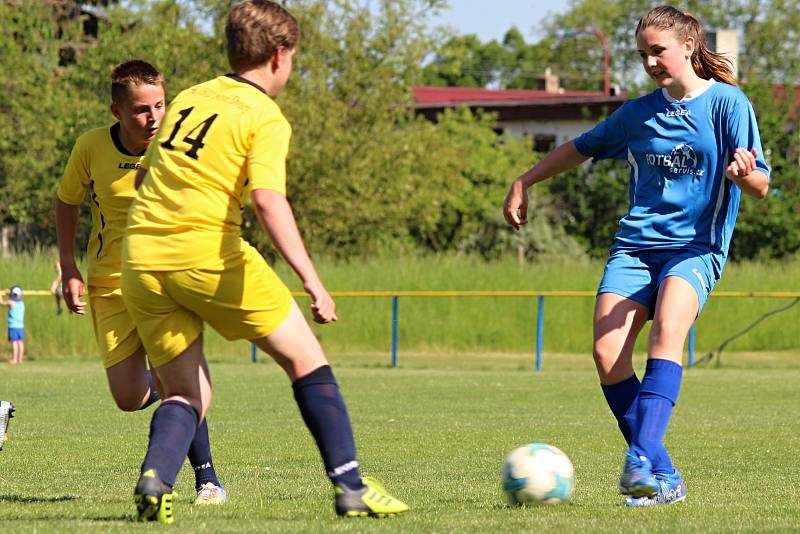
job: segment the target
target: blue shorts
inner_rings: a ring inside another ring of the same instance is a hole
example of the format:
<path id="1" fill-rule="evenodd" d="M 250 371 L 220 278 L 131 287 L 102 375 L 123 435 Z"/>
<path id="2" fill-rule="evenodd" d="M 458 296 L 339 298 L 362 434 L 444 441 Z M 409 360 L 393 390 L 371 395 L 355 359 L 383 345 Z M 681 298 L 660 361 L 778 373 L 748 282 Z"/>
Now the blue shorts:
<path id="1" fill-rule="evenodd" d="M 8 327 L 8 341 L 22 341 L 24 338 L 24 328 L 16 328 Z"/>
<path id="2" fill-rule="evenodd" d="M 612 253 L 606 265 L 603 277 L 598 288 L 598 294 L 608 292 L 623 296 L 648 307 L 652 319 L 660 285 L 664 279 L 670 276 L 677 276 L 689 282 L 697 293 L 699 306 L 698 311 L 699 316 L 709 295 L 719 278 L 710 254 L 702 254 L 686 249 L 672 249 L 635 252 L 617 251 Z"/>

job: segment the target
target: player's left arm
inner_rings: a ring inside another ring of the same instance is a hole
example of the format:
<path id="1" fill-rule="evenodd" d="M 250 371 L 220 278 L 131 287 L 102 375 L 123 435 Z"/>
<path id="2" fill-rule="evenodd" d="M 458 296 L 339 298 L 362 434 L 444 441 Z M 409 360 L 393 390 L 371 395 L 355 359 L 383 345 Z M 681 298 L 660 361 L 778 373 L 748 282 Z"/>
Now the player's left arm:
<path id="1" fill-rule="evenodd" d="M 316 322 L 325 323 L 336 321 L 335 304 L 319 278 L 307 252 L 300 234 L 291 208 L 285 196 L 280 192 L 268 189 L 255 189 L 250 193 L 254 209 L 260 222 L 276 247 L 302 281 L 306 291 L 312 298 L 312 313 Z"/>
<path id="2" fill-rule="evenodd" d="M 746 195 L 758 199 L 766 198 L 769 186 L 769 177 L 770 169 L 764 157 L 760 134 L 754 109 L 744 94 L 740 93 L 736 96 L 725 117 L 727 145 L 727 149 L 731 155 L 726 168 L 726 176 L 738 186 Z"/>
<path id="3" fill-rule="evenodd" d="M 740 147 L 736 149 L 726 170 L 727 177 L 732 181 L 746 194 L 754 198 L 761 199 L 766 197 L 769 187 L 769 177 L 756 167 L 756 160 L 758 153 L 755 148 L 749 151 Z"/>

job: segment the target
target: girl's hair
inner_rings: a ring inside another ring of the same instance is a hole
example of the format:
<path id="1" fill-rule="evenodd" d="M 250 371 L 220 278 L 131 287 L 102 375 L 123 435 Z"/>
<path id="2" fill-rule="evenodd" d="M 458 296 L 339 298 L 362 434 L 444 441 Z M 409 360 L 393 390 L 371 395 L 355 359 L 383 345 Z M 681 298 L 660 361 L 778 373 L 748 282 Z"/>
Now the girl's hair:
<path id="1" fill-rule="evenodd" d="M 299 39 L 299 28 L 296 20 L 285 8 L 274 2 L 267 0 L 244 0 L 233 7 L 228 16 L 225 28 L 228 61 L 233 70 L 239 72 L 265 64 L 272 58 L 278 48 L 295 49 Z"/>
<path id="2" fill-rule="evenodd" d="M 112 102 L 119 104 L 129 95 L 130 88 L 137 85 L 161 85 L 165 90 L 165 82 L 162 73 L 151 64 L 141 60 L 130 60 L 119 64 L 113 70 L 111 76 L 111 92 Z"/>
<path id="3" fill-rule="evenodd" d="M 636 30 L 636 35 L 645 28 L 652 27 L 661 30 L 672 30 L 678 38 L 684 40 L 691 36 L 695 42 L 695 47 L 691 60 L 692 66 L 696 74 L 703 79 L 713 79 L 736 86 L 737 84 L 733 72 L 733 63 L 722 54 L 713 52 L 706 46 L 704 33 L 700 22 L 690 13 L 681 11 L 671 6 L 664 5 L 653 8 L 639 20 Z"/>

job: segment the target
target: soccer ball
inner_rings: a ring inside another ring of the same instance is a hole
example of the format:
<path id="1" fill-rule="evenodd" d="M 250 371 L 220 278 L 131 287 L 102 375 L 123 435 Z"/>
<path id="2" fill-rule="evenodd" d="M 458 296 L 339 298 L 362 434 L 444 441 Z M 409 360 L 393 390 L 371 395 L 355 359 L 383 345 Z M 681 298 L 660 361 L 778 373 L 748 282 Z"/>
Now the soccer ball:
<path id="1" fill-rule="evenodd" d="M 568 501 L 573 491 L 575 483 L 574 470 L 569 458 L 558 448 L 542 443 L 532 443 L 513 449 L 504 462 L 502 472 L 502 486 L 511 505 L 556 504 Z"/>

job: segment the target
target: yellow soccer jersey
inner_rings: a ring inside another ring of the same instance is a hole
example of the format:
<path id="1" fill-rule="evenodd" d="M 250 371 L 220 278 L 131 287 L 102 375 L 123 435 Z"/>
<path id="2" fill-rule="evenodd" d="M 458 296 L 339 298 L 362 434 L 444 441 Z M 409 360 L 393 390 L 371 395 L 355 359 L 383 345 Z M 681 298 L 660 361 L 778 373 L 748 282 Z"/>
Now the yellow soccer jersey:
<path id="1" fill-rule="evenodd" d="M 243 204 L 252 189 L 269 189 L 285 194 L 285 162 L 292 130 L 276 103 L 258 86 L 236 75 L 225 75 L 192 87 L 180 93 L 169 106 L 156 137 L 148 149 L 141 165 L 149 170 L 130 209 L 122 262 L 126 267 L 137 270 L 170 271 L 217 265 L 241 254 L 243 243 L 240 233 Z"/>
<path id="2" fill-rule="evenodd" d="M 80 205 L 87 191 L 89 192 L 92 221 L 92 231 L 88 246 L 88 286 L 119 287 L 122 245 L 129 206 L 136 194 L 134 183 L 135 173 L 144 154 L 130 154 L 121 143 L 119 135 L 120 124 L 116 123 L 112 126 L 93 129 L 80 136 L 74 146 L 57 191 L 58 198 L 66 204 Z"/>

